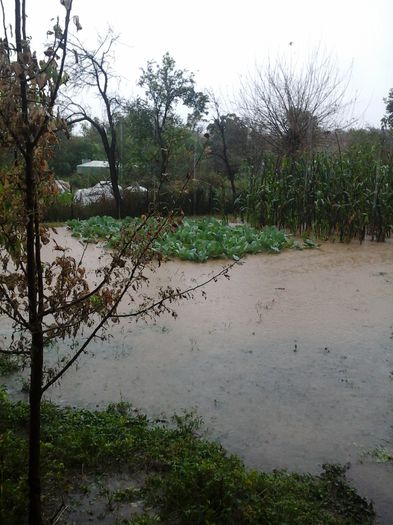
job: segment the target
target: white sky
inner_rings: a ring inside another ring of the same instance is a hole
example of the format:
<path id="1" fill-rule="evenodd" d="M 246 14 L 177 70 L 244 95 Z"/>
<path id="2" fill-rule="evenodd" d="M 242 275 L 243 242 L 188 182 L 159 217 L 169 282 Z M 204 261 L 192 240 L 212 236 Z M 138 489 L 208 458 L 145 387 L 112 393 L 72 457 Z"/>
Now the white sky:
<path id="1" fill-rule="evenodd" d="M 135 87 L 141 69 L 150 58 L 159 61 L 167 50 L 176 61 L 177 66 L 195 72 L 198 90 L 211 89 L 218 95 L 232 100 L 239 88 L 241 75 L 247 75 L 255 70 L 255 64 L 263 65 L 269 56 L 273 61 L 278 54 L 300 61 L 306 58 L 318 47 L 332 56 L 344 73 L 352 66 L 351 90 L 357 94 L 356 114 L 360 124 L 378 126 L 385 109 L 383 99 L 393 85 L 393 40 L 391 27 L 393 20 L 393 0 L 258 0 L 200 0 L 193 2 L 182 0 L 74 0 L 73 13 L 79 15 L 83 29 L 78 36 L 89 45 L 94 46 L 97 33 L 104 34 L 108 26 L 121 35 L 114 66 L 123 77 L 120 87 L 122 96 L 131 96 L 137 92 Z M 37 48 L 43 39 L 46 28 L 51 28 L 50 18 L 64 12 L 59 0 L 26 0 L 29 17 L 29 31 L 33 36 L 33 48 Z M 5 0 L 5 6 L 13 6 L 12 0 Z"/>

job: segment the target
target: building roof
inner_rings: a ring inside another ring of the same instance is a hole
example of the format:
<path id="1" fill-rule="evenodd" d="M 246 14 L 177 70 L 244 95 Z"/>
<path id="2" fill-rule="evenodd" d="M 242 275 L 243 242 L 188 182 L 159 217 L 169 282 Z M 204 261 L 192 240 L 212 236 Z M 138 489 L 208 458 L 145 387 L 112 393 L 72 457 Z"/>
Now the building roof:
<path id="1" fill-rule="evenodd" d="M 109 168 L 109 164 L 108 161 L 93 160 L 88 162 L 87 162 L 77 165 L 77 169 L 80 168 L 96 168 L 107 169 Z"/>

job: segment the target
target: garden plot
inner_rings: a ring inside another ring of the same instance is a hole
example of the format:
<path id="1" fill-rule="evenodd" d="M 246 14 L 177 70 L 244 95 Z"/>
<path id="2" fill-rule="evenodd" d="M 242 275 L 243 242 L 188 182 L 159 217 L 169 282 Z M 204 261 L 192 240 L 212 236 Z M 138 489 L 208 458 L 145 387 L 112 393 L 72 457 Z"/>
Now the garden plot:
<path id="1" fill-rule="evenodd" d="M 392 425 L 393 387 L 393 244 L 388 242 L 344 245 L 325 243 L 319 250 L 287 251 L 278 255 L 252 255 L 231 270 L 231 279 L 208 284 L 206 300 L 197 294 L 196 299 L 179 303 L 177 320 L 165 315 L 152 322 L 124 323 L 115 327 L 109 342 L 91 345 L 92 355 L 83 356 L 77 368 L 67 373 L 59 387 L 53 387 L 47 394 L 55 403 L 93 408 L 124 399 L 153 416 L 194 409 L 203 417 L 210 438 L 219 439 L 226 448 L 240 455 L 249 466 L 265 469 L 282 468 L 293 470 L 318 472 L 323 463 L 352 462 L 349 474 L 362 494 L 374 500 L 383 523 L 388 523 L 393 511 L 393 470 L 389 455 L 393 445 Z M 170 283 L 176 286 L 185 286 L 208 276 L 222 267 L 222 261 L 208 261 L 202 265 L 190 262 L 170 261 L 150 276 L 152 287 Z M 61 229 L 62 243 L 66 243 L 76 252 L 81 250 L 80 243 Z M 86 252 L 88 266 L 95 266 L 100 248 L 91 245 Z M 20 388 L 14 382 L 14 393 Z"/>

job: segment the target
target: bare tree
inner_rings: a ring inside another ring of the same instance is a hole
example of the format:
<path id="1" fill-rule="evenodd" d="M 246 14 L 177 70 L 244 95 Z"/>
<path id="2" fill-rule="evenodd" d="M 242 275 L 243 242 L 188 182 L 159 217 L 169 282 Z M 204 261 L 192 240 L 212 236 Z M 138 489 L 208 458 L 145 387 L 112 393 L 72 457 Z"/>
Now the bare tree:
<path id="1" fill-rule="evenodd" d="M 233 113 L 228 113 L 224 114 L 221 110 L 219 101 L 212 92 L 208 92 L 214 112 L 214 116 L 212 122 L 208 125 L 207 130 L 209 134 L 209 144 L 211 154 L 215 160 L 217 170 L 223 172 L 227 178 L 231 186 L 232 196 L 232 204 L 235 205 L 237 195 L 235 181 L 235 176 L 239 171 L 242 163 L 247 159 L 247 155 L 249 131 L 243 120 Z"/>
<path id="2" fill-rule="evenodd" d="M 72 98 L 68 96 L 66 100 L 66 110 L 68 124 L 73 124 L 84 121 L 90 123 L 97 131 L 101 139 L 108 162 L 112 189 L 116 204 L 117 215 L 120 219 L 121 213 L 122 198 L 119 188 L 119 154 L 117 130 L 117 124 L 122 112 L 122 105 L 118 96 L 111 93 L 111 84 L 116 78 L 110 66 L 113 56 L 113 49 L 118 37 L 110 31 L 100 41 L 98 47 L 93 50 L 89 50 L 78 40 L 74 40 L 70 45 L 74 59 L 74 63 L 69 72 L 70 80 L 75 92 Z M 89 95 L 96 93 L 104 108 L 105 120 L 93 116 L 92 110 L 84 104 L 75 102 L 75 95 L 80 96 L 87 91 Z"/>
<path id="3" fill-rule="evenodd" d="M 269 63 L 266 68 L 257 68 L 255 74 L 244 81 L 241 87 L 238 103 L 242 116 L 252 128 L 263 134 L 265 138 L 278 153 L 293 155 L 299 152 L 313 150 L 321 141 L 325 133 L 345 125 L 345 111 L 353 104 L 346 97 L 350 74 L 341 75 L 331 57 L 322 55 L 317 50 L 303 68 L 297 68 L 295 64 L 278 59 L 275 63 Z"/>

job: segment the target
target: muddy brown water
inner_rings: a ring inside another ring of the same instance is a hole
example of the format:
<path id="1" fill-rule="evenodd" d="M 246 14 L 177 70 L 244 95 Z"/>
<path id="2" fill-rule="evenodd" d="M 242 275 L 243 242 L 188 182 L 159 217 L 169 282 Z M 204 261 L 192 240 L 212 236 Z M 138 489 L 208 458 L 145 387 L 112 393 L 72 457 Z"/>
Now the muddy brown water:
<path id="1" fill-rule="evenodd" d="M 121 400 L 129 401 L 152 417 L 194 410 L 203 418 L 209 439 L 217 439 L 230 451 L 239 455 L 248 466 L 267 470 L 280 469 L 318 473 L 323 463 L 351 463 L 349 477 L 362 495 L 374 500 L 380 523 L 393 524 L 393 462 L 377 463 L 370 453 L 379 446 L 393 453 L 393 243 L 378 244 L 367 242 L 361 245 L 324 243 L 318 250 L 289 251 L 276 255 L 248 256 L 242 265 L 233 267 L 230 281 L 223 279 L 206 287 L 207 299 L 198 295 L 192 300 L 180 302 L 177 307 L 177 320 L 166 314 L 153 322 L 123 323 L 112 330 L 113 337 L 106 343 L 94 343 L 90 348 L 91 354 L 81 357 L 78 367 L 67 373 L 59 385 L 51 388 L 48 397 L 58 404 L 94 408 Z M 186 286 L 204 278 L 221 268 L 222 262 L 199 264 L 170 261 L 151 277 L 153 286 L 170 283 L 177 286 Z M 89 246 L 87 264 L 95 265 L 100 247 Z M 62 242 L 67 242 L 76 253 L 80 245 L 62 230 Z M 12 381 L 7 385 L 15 396 L 19 386 Z M 7 332 L 6 323 L 2 320 L 3 333 Z"/>

